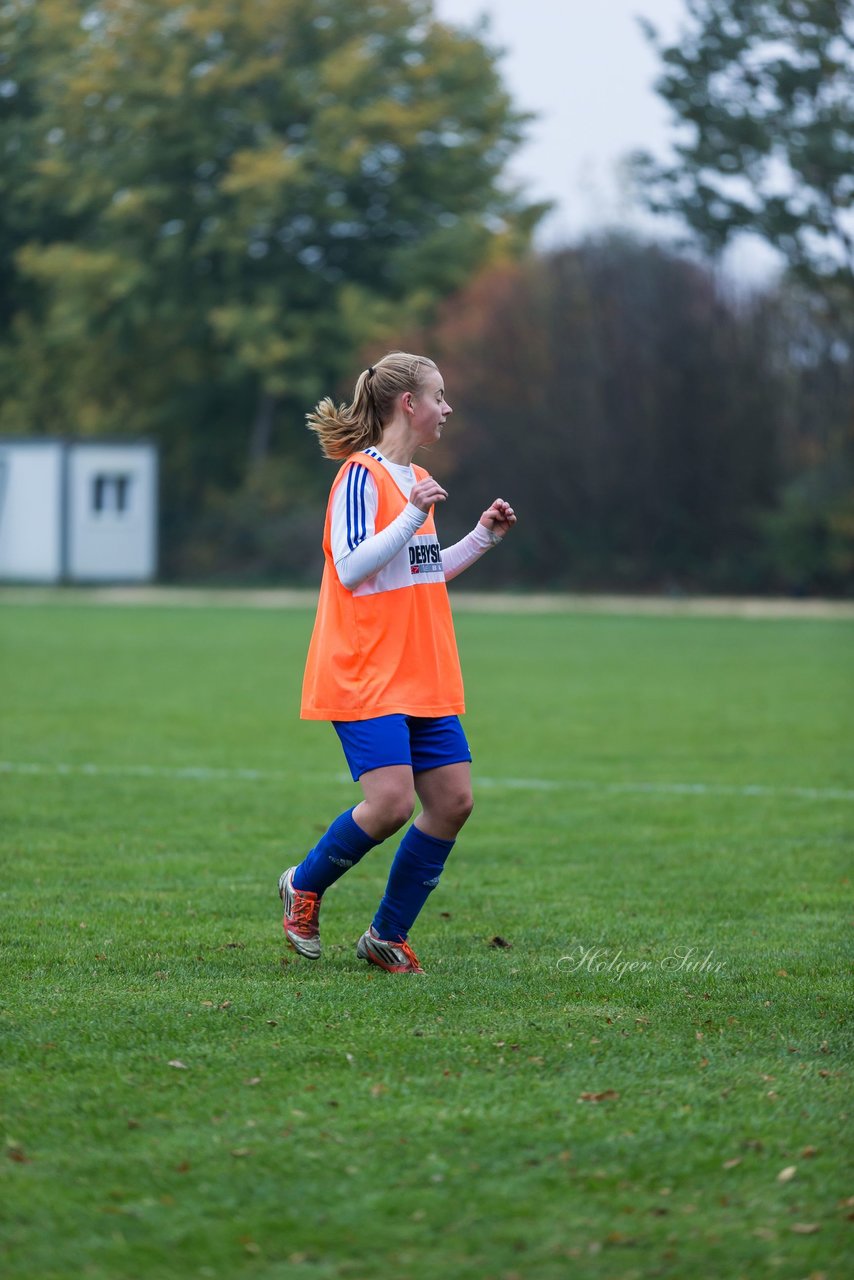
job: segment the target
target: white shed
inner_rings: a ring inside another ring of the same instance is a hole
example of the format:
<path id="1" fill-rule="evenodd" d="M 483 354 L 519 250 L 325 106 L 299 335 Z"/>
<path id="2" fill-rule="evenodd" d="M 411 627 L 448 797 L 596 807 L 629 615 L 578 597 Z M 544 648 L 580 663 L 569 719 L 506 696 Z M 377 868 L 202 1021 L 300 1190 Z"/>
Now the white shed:
<path id="1" fill-rule="evenodd" d="M 157 570 L 157 449 L 152 444 L 96 441 L 74 442 L 43 438 L 21 439 L 0 438 L 0 580 L 27 582 L 143 582 L 153 580 Z"/>

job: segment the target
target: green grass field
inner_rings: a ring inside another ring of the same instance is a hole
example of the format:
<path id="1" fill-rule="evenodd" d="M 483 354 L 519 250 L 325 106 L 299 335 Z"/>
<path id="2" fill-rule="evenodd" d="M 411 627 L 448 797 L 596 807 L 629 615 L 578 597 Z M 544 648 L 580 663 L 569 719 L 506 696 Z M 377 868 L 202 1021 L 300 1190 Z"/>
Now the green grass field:
<path id="1" fill-rule="evenodd" d="M 324 958 L 314 966 L 285 949 L 275 881 L 341 809 L 358 801 L 330 727 L 297 721 L 297 695 L 311 618 L 305 611 L 86 608 L 64 605 L 4 607 L 1 772 L 3 869 L 1 1272 L 10 1280 L 272 1277 L 512 1280 L 827 1276 L 850 1275 L 854 1183 L 847 1154 L 850 1028 L 843 1023 L 849 979 L 853 623 L 849 622 L 463 614 L 458 618 L 478 806 L 411 938 L 429 976 L 397 979 L 359 963 L 353 949 L 380 896 L 394 843 L 377 850 L 327 895 L 323 912 Z"/>

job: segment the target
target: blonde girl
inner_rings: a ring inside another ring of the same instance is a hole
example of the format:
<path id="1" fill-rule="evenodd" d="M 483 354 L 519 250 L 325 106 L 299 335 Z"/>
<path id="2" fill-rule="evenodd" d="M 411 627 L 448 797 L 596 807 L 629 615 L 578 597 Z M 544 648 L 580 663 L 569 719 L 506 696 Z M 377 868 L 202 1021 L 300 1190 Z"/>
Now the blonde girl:
<path id="1" fill-rule="evenodd" d="M 363 801 L 337 818 L 302 862 L 282 873 L 279 882 L 287 940 L 303 957 L 320 957 L 319 912 L 324 891 L 373 848 L 411 821 L 416 795 L 422 809 L 397 848 L 384 895 L 371 924 L 356 944 L 357 956 L 392 973 L 424 973 L 408 941 L 409 930 L 439 879 L 457 836 L 472 810 L 470 751 L 458 717 L 464 710 L 463 686 L 446 584 L 501 541 L 517 520 L 508 502 L 498 498 L 483 512 L 473 530 L 453 547 L 440 547 L 433 510 L 448 499 L 444 488 L 412 460 L 417 451 L 436 444 L 452 412 L 439 368 L 427 357 L 392 351 L 359 375 L 349 407 L 324 399 L 307 418 L 326 457 L 343 461 L 330 492 L 323 537 L 325 565 L 303 684 L 301 717 L 333 722 L 354 779 L 360 783 Z"/>

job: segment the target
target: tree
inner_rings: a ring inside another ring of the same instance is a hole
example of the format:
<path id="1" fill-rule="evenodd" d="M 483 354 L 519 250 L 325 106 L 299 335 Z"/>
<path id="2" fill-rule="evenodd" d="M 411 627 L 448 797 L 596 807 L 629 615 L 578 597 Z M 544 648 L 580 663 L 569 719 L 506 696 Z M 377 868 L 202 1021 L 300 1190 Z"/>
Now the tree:
<path id="1" fill-rule="evenodd" d="M 664 64 L 656 89 L 674 113 L 678 130 L 674 164 L 660 164 L 645 152 L 634 157 L 635 173 L 653 210 L 681 215 L 709 251 L 718 252 L 737 232 L 753 231 L 781 252 L 795 275 L 812 288 L 851 301 L 854 277 L 854 10 L 849 0 L 686 0 L 691 22 L 678 44 L 664 45 L 651 24 L 643 23 Z"/>
<path id="2" fill-rule="evenodd" d="M 708 270 L 654 247 L 610 237 L 485 274 L 444 310 L 433 340 L 456 412 L 447 438 L 449 486 L 463 511 L 482 500 L 484 458 L 489 458 L 489 489 L 510 498 L 521 514 L 519 528 L 502 552 L 485 564 L 482 576 L 553 587 L 631 587 L 752 585 L 743 553 L 753 537 L 752 512 L 771 503 L 775 479 L 775 380 L 769 356 L 767 331 L 750 312 L 741 315 L 718 293 Z M 453 537 L 451 504 L 445 537 Z"/>
<path id="3" fill-rule="evenodd" d="M 311 444 L 302 428 L 305 407 L 340 377 L 358 344 L 392 314 L 413 318 L 463 282 L 497 245 L 523 246 L 540 212 L 501 183 L 506 161 L 522 138 L 525 118 L 515 111 L 498 75 L 497 56 L 479 37 L 437 23 L 427 0 L 52 0 L 10 0 L 0 8 L 0 255 L 0 429 L 153 435 L 164 449 L 167 519 L 173 529 L 212 492 L 231 492 L 271 450 L 304 458 Z"/>
<path id="4" fill-rule="evenodd" d="M 848 311 L 832 323 L 823 298 L 795 283 L 786 282 L 765 302 L 773 322 L 779 372 L 784 392 L 778 421 L 784 458 L 784 481 L 773 509 L 762 514 L 759 520 L 763 541 L 763 555 L 773 582 L 795 592 L 815 591 L 851 594 L 854 583 L 854 362 L 844 356 L 854 348 L 854 316 Z"/>

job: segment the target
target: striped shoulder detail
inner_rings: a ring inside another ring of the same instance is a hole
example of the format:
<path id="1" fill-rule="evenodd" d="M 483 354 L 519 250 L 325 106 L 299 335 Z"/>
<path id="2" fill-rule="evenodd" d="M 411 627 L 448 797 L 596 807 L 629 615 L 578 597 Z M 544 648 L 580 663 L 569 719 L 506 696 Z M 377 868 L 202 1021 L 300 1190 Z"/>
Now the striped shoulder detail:
<path id="1" fill-rule="evenodd" d="M 372 447 L 369 447 L 363 450 L 364 453 L 378 461 L 383 461 L 382 455 L 378 451 Z"/>
<path id="2" fill-rule="evenodd" d="M 366 538 L 365 489 L 369 472 L 366 467 L 354 462 L 350 466 L 347 473 L 346 490 L 347 540 L 351 552 Z"/>

